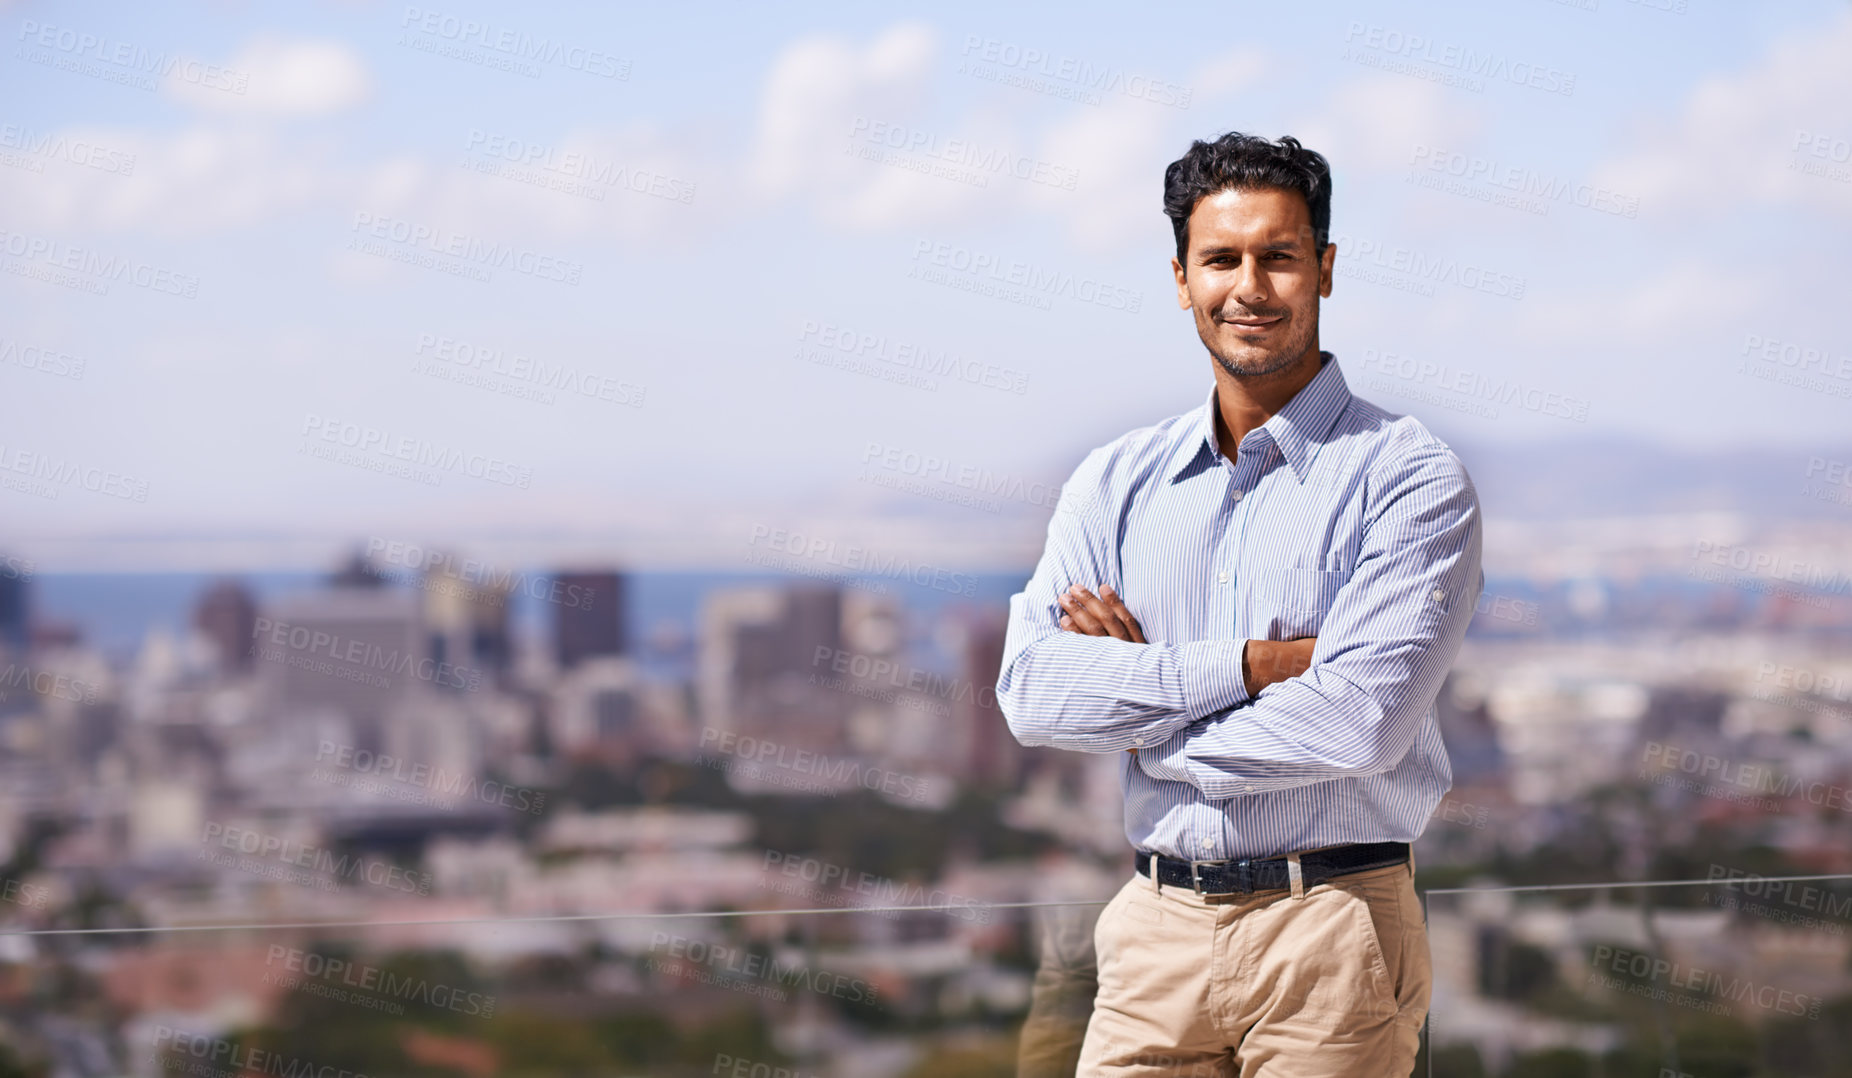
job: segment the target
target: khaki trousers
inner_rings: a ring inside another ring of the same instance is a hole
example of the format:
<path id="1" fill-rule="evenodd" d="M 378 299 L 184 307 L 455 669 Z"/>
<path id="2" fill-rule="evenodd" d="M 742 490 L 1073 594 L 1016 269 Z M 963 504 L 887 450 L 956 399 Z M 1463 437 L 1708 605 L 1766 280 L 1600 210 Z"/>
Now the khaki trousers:
<path id="1" fill-rule="evenodd" d="M 1081 1051 L 1079 1076 L 1188 1075 L 1204 1078 L 1368 1078 L 1411 1074 L 1432 985 L 1428 943 L 1410 864 L 1345 875 L 1306 889 L 1301 899 L 1283 891 L 1209 898 L 1135 875 L 1102 911 L 1094 936 L 1098 959 L 1098 992 Z"/>

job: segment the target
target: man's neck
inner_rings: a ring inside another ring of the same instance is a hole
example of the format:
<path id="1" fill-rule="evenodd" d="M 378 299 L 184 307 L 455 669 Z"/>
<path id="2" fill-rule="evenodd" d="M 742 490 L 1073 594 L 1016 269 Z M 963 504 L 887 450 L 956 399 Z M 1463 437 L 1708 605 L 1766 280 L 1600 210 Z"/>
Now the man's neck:
<path id="1" fill-rule="evenodd" d="M 1217 385 L 1216 433 L 1219 449 L 1231 462 L 1237 458 L 1239 444 L 1249 432 L 1261 426 L 1296 396 L 1322 370 L 1323 360 L 1316 341 L 1307 355 L 1294 365 L 1270 375 L 1238 378 L 1230 375 L 1217 363 L 1214 368 Z"/>

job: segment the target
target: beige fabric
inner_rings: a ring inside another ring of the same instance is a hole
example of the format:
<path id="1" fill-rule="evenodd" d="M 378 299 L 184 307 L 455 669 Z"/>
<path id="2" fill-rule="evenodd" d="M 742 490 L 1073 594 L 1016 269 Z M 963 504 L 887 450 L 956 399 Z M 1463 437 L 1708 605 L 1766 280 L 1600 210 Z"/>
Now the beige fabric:
<path id="1" fill-rule="evenodd" d="M 1297 900 L 1287 891 L 1207 899 L 1184 887 L 1153 889 L 1149 880 L 1135 874 L 1102 911 L 1095 933 L 1100 984 L 1081 1052 L 1079 1076 L 1184 1075 L 1202 1078 L 1363 1078 L 1410 1074 L 1432 987 L 1428 943 L 1410 866 L 1396 865 L 1337 878 L 1309 888 Z"/>

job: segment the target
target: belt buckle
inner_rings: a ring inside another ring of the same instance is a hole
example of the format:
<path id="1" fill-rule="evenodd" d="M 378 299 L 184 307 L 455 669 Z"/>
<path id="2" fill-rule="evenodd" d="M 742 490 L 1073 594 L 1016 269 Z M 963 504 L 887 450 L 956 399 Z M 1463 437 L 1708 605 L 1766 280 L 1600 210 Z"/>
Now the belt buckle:
<path id="1" fill-rule="evenodd" d="M 1204 897 L 1223 897 L 1249 893 L 1253 890 L 1250 866 L 1247 860 L 1236 861 L 1220 860 L 1200 861 L 1192 859 L 1190 863 L 1193 889 Z M 1199 870 L 1202 865 L 1225 865 L 1233 863 L 1236 873 L 1237 890 L 1218 892 L 1206 892 L 1203 888 Z"/>

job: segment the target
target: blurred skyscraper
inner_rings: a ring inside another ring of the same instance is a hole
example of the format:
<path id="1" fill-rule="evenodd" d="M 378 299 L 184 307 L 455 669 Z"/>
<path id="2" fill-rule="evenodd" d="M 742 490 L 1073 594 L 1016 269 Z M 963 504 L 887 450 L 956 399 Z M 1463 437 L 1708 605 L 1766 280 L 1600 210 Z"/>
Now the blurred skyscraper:
<path id="1" fill-rule="evenodd" d="M 510 667 L 512 652 L 509 625 L 510 584 L 506 581 L 458 571 L 455 557 L 448 555 L 425 571 L 422 581 L 424 623 L 428 634 L 430 656 L 434 661 L 475 669 L 500 681 Z"/>
<path id="2" fill-rule="evenodd" d="M 221 670 L 229 671 L 245 671 L 251 668 L 257 612 L 256 603 L 247 589 L 235 579 L 224 579 L 215 583 L 204 592 L 194 609 L 193 625 L 214 645 Z"/>
<path id="3" fill-rule="evenodd" d="M 971 613 L 962 624 L 964 644 L 961 660 L 961 685 L 955 697 L 958 726 L 964 731 L 970 754 L 965 777 L 977 785 L 1013 788 L 1020 782 L 1025 749 L 1014 737 L 995 701 L 995 686 L 1000 673 L 1008 613 L 1001 608 Z"/>
<path id="4" fill-rule="evenodd" d="M 384 588 L 391 582 L 387 576 L 370 563 L 364 551 L 357 550 L 352 552 L 340 568 L 330 575 L 329 583 L 337 587 L 354 588 Z"/>
<path id="5" fill-rule="evenodd" d="M 585 661 L 564 674 L 553 688 L 547 711 L 549 718 L 548 736 L 555 751 L 563 756 L 576 757 L 596 756 L 611 764 L 626 764 L 654 745 L 641 727 L 636 672 L 630 660 L 621 657 L 605 656 Z"/>
<path id="6" fill-rule="evenodd" d="M 614 570 L 554 573 L 554 586 L 548 594 L 554 608 L 555 656 L 562 669 L 569 669 L 592 657 L 624 655 L 627 648 L 625 629 L 625 577 Z"/>
<path id="7" fill-rule="evenodd" d="M 393 705 L 419 678 L 436 679 L 437 667 L 426 663 L 416 597 L 399 591 L 370 586 L 338 586 L 285 598 L 266 609 L 257 621 L 255 657 L 263 662 L 263 675 L 279 706 L 286 711 L 333 709 L 345 717 L 362 747 L 377 748 L 376 734 Z"/>
<path id="8" fill-rule="evenodd" d="M 16 654 L 23 654 L 28 648 L 30 641 L 30 580 L 13 558 L 0 558 L 0 646 Z"/>
<path id="9" fill-rule="evenodd" d="M 704 723 L 716 730 L 768 740 L 794 751 L 839 752 L 852 748 L 877 755 L 891 749 L 898 686 L 906 685 L 897 608 L 891 599 L 808 582 L 783 588 L 751 587 L 710 592 L 701 613 L 697 693 Z"/>

